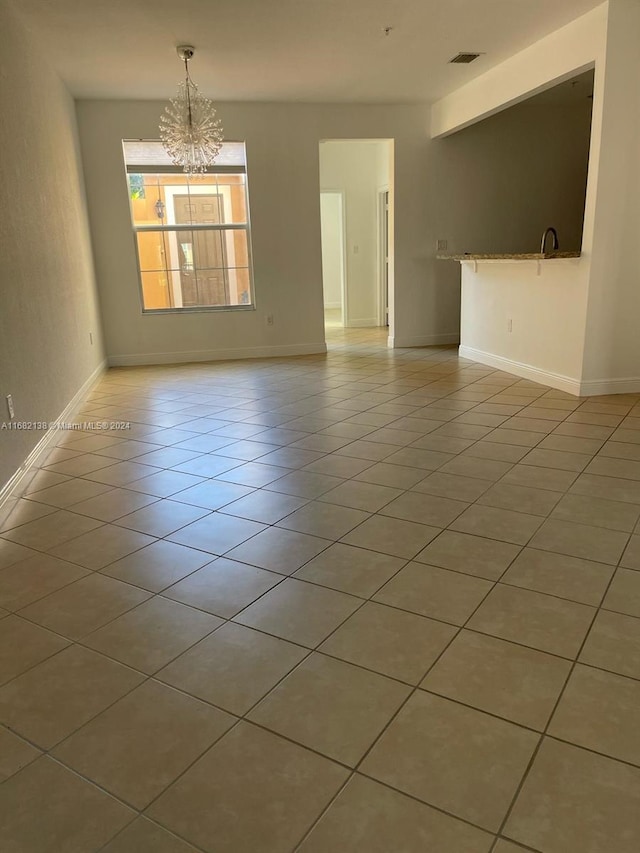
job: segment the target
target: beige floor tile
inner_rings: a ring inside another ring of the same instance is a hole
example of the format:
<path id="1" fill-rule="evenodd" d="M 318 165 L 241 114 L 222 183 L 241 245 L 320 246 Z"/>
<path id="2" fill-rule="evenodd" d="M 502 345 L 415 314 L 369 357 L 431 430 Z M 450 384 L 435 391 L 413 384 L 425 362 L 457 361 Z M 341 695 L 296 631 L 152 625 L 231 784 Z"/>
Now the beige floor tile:
<path id="1" fill-rule="evenodd" d="M 628 544 L 620 561 L 620 565 L 624 567 L 633 569 L 640 570 L 640 535 L 632 535 L 629 540 Z"/>
<path id="2" fill-rule="evenodd" d="M 372 483 L 355 480 L 350 480 L 333 489 L 321 496 L 320 501 L 369 512 L 376 512 L 402 494 L 402 490 Z"/>
<path id="3" fill-rule="evenodd" d="M 410 467 L 382 462 L 368 468 L 364 471 L 356 475 L 353 479 L 354 482 L 362 482 L 399 489 L 406 489 L 410 488 L 424 478 L 424 471 L 421 469 L 417 470 Z"/>
<path id="4" fill-rule="evenodd" d="M 75 478 L 39 491 L 30 493 L 29 500 L 38 501 L 51 507 L 66 508 L 109 491 L 111 487 L 79 478 Z"/>
<path id="5" fill-rule="evenodd" d="M 357 596 L 368 597 L 372 595 L 392 576 L 404 566 L 405 560 L 373 551 L 339 543 L 335 543 L 312 559 L 295 573 L 296 578 L 306 580 Z"/>
<path id="6" fill-rule="evenodd" d="M 482 459 L 515 463 L 521 460 L 528 453 L 528 448 L 502 442 L 493 442 L 491 433 L 486 439 L 477 442 L 469 447 L 462 455 Z"/>
<path id="7" fill-rule="evenodd" d="M 173 497 L 175 501 L 209 510 L 216 510 L 239 499 L 252 494 L 253 489 L 246 486 L 214 480 L 208 480 L 181 491 Z"/>
<path id="8" fill-rule="evenodd" d="M 125 489 L 111 489 L 88 500 L 81 501 L 73 505 L 73 512 L 106 522 L 111 522 L 156 501 L 155 497 Z"/>
<path id="9" fill-rule="evenodd" d="M 522 461 L 522 465 L 534 465 L 540 468 L 551 468 L 557 471 L 571 471 L 577 473 L 584 470 L 591 461 L 591 454 L 587 453 L 572 453 L 560 450 L 541 450 L 538 446 L 527 454 Z"/>
<path id="10" fill-rule="evenodd" d="M 348 443 L 335 451 L 335 457 L 348 457 L 363 460 L 367 460 L 373 463 L 382 461 L 397 451 L 398 447 L 402 445 L 392 442 L 385 442 L 379 438 L 380 431 L 375 431 L 362 440 L 358 440 Z M 390 432 L 400 432 L 398 431 L 387 431 Z"/>
<path id="11" fill-rule="evenodd" d="M 561 554 L 529 548 L 525 548 L 519 554 L 502 579 L 504 583 L 568 599 L 586 604 L 599 605 L 603 597 L 614 571 L 614 567 L 603 564 Z"/>
<path id="12" fill-rule="evenodd" d="M 54 757 L 135 808 L 143 809 L 154 799 L 225 732 L 233 725 L 235 718 L 171 688 L 150 680 L 131 692 L 73 734 L 53 751 Z"/>
<path id="13" fill-rule="evenodd" d="M 368 602 L 355 613 L 320 646 L 320 651 L 335 657 L 411 684 L 417 684 L 457 632 L 454 627 L 384 605 Z"/>
<path id="14" fill-rule="evenodd" d="M 37 555 L 38 552 L 19 544 L 11 542 L 6 539 L 0 537 L 0 570 L 13 565 L 29 558 Z"/>
<path id="15" fill-rule="evenodd" d="M 385 585 L 374 597 L 378 602 L 462 626 L 492 588 L 492 584 L 482 579 L 473 577 L 424 564 L 410 563 Z"/>
<path id="16" fill-rule="evenodd" d="M 640 770 L 570 745 L 547 738 L 542 744 L 506 825 L 505 835 L 537 850 L 554 851 L 565 853 L 636 853 L 640 827 Z"/>
<path id="17" fill-rule="evenodd" d="M 102 570 L 102 574 L 136 585 L 152 592 L 158 592 L 168 587 L 215 559 L 211 554 L 163 540 L 159 540 L 111 564 Z"/>
<path id="18" fill-rule="evenodd" d="M 456 474 L 491 481 L 497 481 L 509 471 L 513 463 L 509 462 L 490 460 L 478 458 L 467 455 L 460 455 L 452 460 L 442 467 L 441 473 Z"/>
<path id="19" fill-rule="evenodd" d="M 432 450 L 456 454 L 464 451 L 474 443 L 472 440 L 442 435 L 427 434 L 412 443 L 412 447 L 421 449 Z"/>
<path id="20" fill-rule="evenodd" d="M 390 555 L 407 559 L 411 559 L 441 532 L 439 528 L 380 515 L 373 515 L 342 539 L 344 543 Z"/>
<path id="21" fill-rule="evenodd" d="M 599 476 L 586 473 L 581 475 L 570 489 L 570 493 L 636 504 L 640 504 L 640 481 L 604 476 Z"/>
<path id="22" fill-rule="evenodd" d="M 63 510 L 60 510 L 51 514 L 8 531 L 3 534 L 4 538 L 16 543 L 35 550 L 42 551 L 50 550 L 64 542 L 100 527 L 102 522 Z"/>
<path id="23" fill-rule="evenodd" d="M 142 679 L 140 674 L 79 646 L 71 646 L 18 677 L 0 689 L 0 720 L 10 728 L 39 746 L 49 749 L 140 683 Z"/>
<path id="24" fill-rule="evenodd" d="M 0 784 L 40 756 L 42 752 L 4 727 L 0 725 Z"/>
<path id="25" fill-rule="evenodd" d="M 505 509 L 517 509 L 517 511 L 534 515 L 547 516 L 551 513 L 560 498 L 559 494 L 548 490 L 500 483 L 496 483 L 478 499 L 478 504 Z"/>
<path id="26" fill-rule="evenodd" d="M 390 464 L 411 467 L 417 469 L 421 469 L 426 472 L 436 470 L 448 463 L 454 458 L 453 454 L 438 451 L 422 449 L 415 447 L 405 447 L 388 456 L 385 461 Z"/>
<path id="27" fill-rule="evenodd" d="M 428 803 L 489 830 L 496 831 L 505 815 L 538 741 L 538 735 L 515 725 L 439 697 L 419 691 L 407 703 L 362 763 L 362 772 Z"/>
<path id="28" fill-rule="evenodd" d="M 380 511 L 383 515 L 443 528 L 450 524 L 468 507 L 467 503 L 428 494 L 410 491 L 405 493 L 388 504 Z"/>
<path id="29" fill-rule="evenodd" d="M 606 476 L 632 480 L 640 480 L 640 461 L 599 456 L 592 460 L 586 469 L 587 474 Z"/>
<path id="30" fill-rule="evenodd" d="M 278 685 L 249 713 L 249 719 L 286 737 L 349 766 L 356 765 L 410 693 L 409 687 L 379 675 L 315 652 L 304 661 Z"/>
<path id="31" fill-rule="evenodd" d="M 423 853 L 427 850 L 440 851 L 463 851 L 467 853 L 488 853 L 492 842 L 492 836 L 362 776 L 355 775 L 341 792 L 300 847 L 300 853 L 323 853 L 340 850 L 352 853 L 387 853 L 392 850 L 408 853 Z"/>
<path id="32" fill-rule="evenodd" d="M 16 611 L 88 574 L 88 570 L 46 554 L 37 555 L 5 569 L 0 572 L 0 606 L 9 611 Z"/>
<path id="33" fill-rule="evenodd" d="M 634 678 L 640 679 L 640 622 L 637 618 L 602 610 L 598 614 L 585 643 L 579 659 L 583 663 L 587 664 Z"/>
<path id="34" fill-rule="evenodd" d="M 170 541 L 199 549 L 218 556 L 222 555 L 264 530 L 266 525 L 215 512 L 186 526 L 168 537 Z"/>
<path id="35" fill-rule="evenodd" d="M 187 651 L 158 673 L 156 678 L 237 715 L 243 715 L 254 705 L 306 656 L 307 650 L 282 640 L 240 625 L 228 623 Z"/>
<path id="36" fill-rule="evenodd" d="M 545 489 L 558 492 L 564 492 L 571 487 L 578 475 L 573 472 L 522 464 L 514 465 L 502 480 L 502 484 L 510 484 L 533 488 Z"/>
<path id="37" fill-rule="evenodd" d="M 307 501 L 301 498 L 267 491 L 260 489 L 234 502 L 223 507 L 220 511 L 223 513 L 267 524 L 274 524 L 305 505 Z"/>
<path id="38" fill-rule="evenodd" d="M 539 445 L 540 449 L 582 453 L 589 455 L 594 455 L 602 448 L 603 441 L 593 438 L 554 434 L 546 437 Z"/>
<path id="39" fill-rule="evenodd" d="M 554 654 L 569 658 L 575 658 L 595 614 L 595 608 L 527 590 L 498 584 L 470 620 L 467 627 L 490 635 Z"/>
<path id="40" fill-rule="evenodd" d="M 27 619 L 73 640 L 78 640 L 149 598 L 149 593 L 117 580 L 97 574 L 91 574 L 39 600 L 23 609 L 20 613 Z"/>
<path id="41" fill-rule="evenodd" d="M 291 574 L 324 550 L 331 544 L 329 540 L 274 527 L 266 529 L 248 541 L 233 549 L 227 554 L 228 558 L 277 572 L 281 574 Z"/>
<path id="42" fill-rule="evenodd" d="M 282 580 L 282 576 L 265 570 L 224 558 L 219 558 L 205 567 L 198 570 L 164 591 L 163 596 L 214 614 L 223 618 L 231 618 Z"/>
<path id="43" fill-rule="evenodd" d="M 640 507 L 629 503 L 601 499 L 573 494 L 563 496 L 551 515 L 551 518 L 579 523 L 618 531 L 631 532 L 634 528 L 640 516 Z"/>
<path id="44" fill-rule="evenodd" d="M 110 466 L 114 464 L 113 459 L 103 455 L 98 455 L 90 453 L 77 455 L 66 460 L 52 463 L 47 465 L 47 470 L 73 477 L 80 477 L 91 472 Z"/>
<path id="45" fill-rule="evenodd" d="M 294 579 L 287 579 L 236 616 L 234 621 L 266 632 L 306 647 L 314 648 L 362 604 L 361 600 L 343 593 Z"/>
<path id="46" fill-rule="evenodd" d="M 473 502 L 489 489 L 492 482 L 454 474 L 448 474 L 438 471 L 431 474 L 412 487 L 412 491 L 425 493 L 436 496 L 468 502 Z"/>
<path id="47" fill-rule="evenodd" d="M 529 542 L 530 547 L 597 561 L 614 565 L 618 562 L 627 544 L 629 537 L 627 533 L 565 521 L 547 519 Z"/>
<path id="48" fill-rule="evenodd" d="M 640 732 L 637 725 L 638 706 L 640 702 L 640 684 L 637 680 L 578 664 L 573 672 L 549 726 L 549 734 L 600 753 L 638 765 L 640 761 Z"/>
<path id="49" fill-rule="evenodd" d="M 321 452 L 291 447 L 280 447 L 264 444 L 259 447 L 258 457 L 250 452 L 239 454 L 237 458 L 250 459 L 259 458 L 262 463 L 290 469 L 299 469 L 307 466 L 315 466 L 319 460 L 323 463 L 325 456 Z M 219 452 L 220 454 L 234 456 L 240 452 L 236 444 Z M 348 470 L 351 466 L 331 465 L 336 470 Z M 322 471 L 323 465 L 316 468 L 309 467 L 309 470 Z M 336 462 L 341 461 L 333 457 L 327 457 Z M 347 462 L 355 462 L 359 460 L 343 460 Z M 371 464 L 367 462 L 361 464 L 366 465 Z M 251 442 L 244 442 L 245 446 Z"/>
<path id="50" fill-rule="evenodd" d="M 150 505 L 137 510 L 117 520 L 118 526 L 156 537 L 162 537 L 174 532 L 187 525 L 209 514 L 209 510 L 187 504 L 165 499 L 156 502 Z"/>
<path id="51" fill-rule="evenodd" d="M 84 643 L 90 647 L 137 669 L 150 674 L 156 671 L 221 625 L 221 620 L 214 616 L 160 597 L 155 597 L 106 625 L 85 638 Z"/>
<path id="52" fill-rule="evenodd" d="M 368 518 L 369 514 L 365 511 L 314 501 L 307 504 L 279 522 L 277 526 L 305 534 L 332 540 L 339 539 Z"/>
<path id="53" fill-rule="evenodd" d="M 519 845 L 517 845 L 503 839 L 499 839 L 492 853 L 527 853 L 527 850 Z"/>
<path id="54" fill-rule="evenodd" d="M 6 682 L 60 651 L 69 645 L 69 641 L 60 636 L 31 623 L 17 616 L 9 615 L 0 620 L 0 685 Z"/>
<path id="55" fill-rule="evenodd" d="M 0 799 L 0 824 L 2 828 L 3 849 L 12 853 L 44 853 L 49 850 L 58 853 L 97 853 L 105 843 L 135 817 L 134 812 L 110 796 L 47 757 L 43 757 L 15 775 L 3 785 L 3 793 Z M 37 802 L 37 820 L 33 819 L 33 812 L 29 805 Z"/>
<path id="56" fill-rule="evenodd" d="M 347 778 L 348 771 L 328 760 L 272 734 L 243 722 L 229 733 L 175 783 L 150 809 L 150 816 L 209 853 L 234 853 L 257 850 L 263 853 L 280 853 L 294 848 L 309 827 L 320 814 Z"/>
<path id="57" fill-rule="evenodd" d="M 177 471 L 163 470 L 158 473 L 151 474 L 128 484 L 126 488 L 160 498 L 167 498 L 198 484 L 203 481 L 204 477 Z"/>
<path id="58" fill-rule="evenodd" d="M 155 541 L 153 537 L 148 535 L 109 524 L 100 527 L 50 549 L 50 553 L 61 558 L 93 570 L 98 570 L 123 557 Z"/>
<path id="59" fill-rule="evenodd" d="M 153 475 L 161 471 L 156 467 L 142 464 L 136 461 L 121 461 L 85 474 L 85 478 L 95 482 L 113 486 L 117 486 L 122 487 Z"/>
<path id="60" fill-rule="evenodd" d="M 316 498 L 337 486 L 343 481 L 339 476 L 330 476 L 320 473 L 309 471 L 293 471 L 266 486 L 268 490 L 309 499 Z"/>
<path id="61" fill-rule="evenodd" d="M 143 853 L 148 850 L 152 853 L 197 853 L 196 848 L 178 838 L 173 834 L 154 823 L 142 817 L 139 817 L 120 832 L 100 853 Z"/>
<path id="62" fill-rule="evenodd" d="M 417 561 L 492 580 L 500 578 L 519 552 L 519 546 L 513 544 L 449 530 L 445 530 L 415 557 Z"/>
<path id="63" fill-rule="evenodd" d="M 640 617 L 640 572 L 619 568 L 616 573 L 602 605 L 606 609 L 633 616 Z"/>
<path id="64" fill-rule="evenodd" d="M 427 690 L 523 725 L 540 730 L 544 729 L 570 671 L 569 661 L 490 637 L 463 630 L 454 640 L 424 679 L 421 686 Z"/>
<path id="65" fill-rule="evenodd" d="M 259 462 L 250 462 L 233 467 L 229 470 L 219 472 L 215 471 L 209 476 L 217 476 L 218 481 L 237 484 L 254 488 L 261 488 L 289 474 L 289 469 L 282 468 L 275 466 L 265 465 Z"/>
<path id="66" fill-rule="evenodd" d="M 465 533 L 484 536 L 489 538 L 521 545 L 526 544 L 540 526 L 542 520 L 539 516 L 476 504 L 470 507 L 451 524 L 451 529 Z"/>

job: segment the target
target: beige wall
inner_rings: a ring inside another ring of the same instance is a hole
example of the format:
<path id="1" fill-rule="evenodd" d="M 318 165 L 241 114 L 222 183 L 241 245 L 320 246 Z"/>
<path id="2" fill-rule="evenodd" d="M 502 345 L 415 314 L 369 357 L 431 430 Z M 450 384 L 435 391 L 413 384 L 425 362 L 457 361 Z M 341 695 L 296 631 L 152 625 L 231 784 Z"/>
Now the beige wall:
<path id="1" fill-rule="evenodd" d="M 457 338 L 458 297 L 454 289 L 436 280 L 435 231 L 427 203 L 428 107 L 412 105 L 327 105 L 222 103 L 219 110 L 228 139 L 246 139 L 255 280 L 256 310 L 242 312 L 141 315 L 121 145 L 122 138 L 156 137 L 163 102 L 79 101 L 77 106 L 97 272 L 100 289 L 108 354 L 113 363 L 137 363 L 222 357 L 235 354 L 266 355 L 292 351 L 316 351 L 324 346 L 319 187 L 319 140 L 330 138 L 393 138 L 395 151 L 395 296 L 392 311 L 396 328 L 396 343 L 434 343 Z M 267 326 L 267 315 L 274 315 L 274 325 Z"/>
<path id="2" fill-rule="evenodd" d="M 0 90 L 3 117 L 0 127 L 0 185 L 4 197 L 0 241 L 0 423 L 7 420 L 5 395 L 13 395 L 17 421 L 50 421 L 56 419 L 103 359 L 99 319 L 83 186 L 79 164 L 73 103 L 61 81 L 41 60 L 41 53 L 9 11 L 0 2 L 0 55 L 2 59 Z M 0 489 L 14 474 L 43 434 L 38 431 L 0 431 Z"/>
<path id="3" fill-rule="evenodd" d="M 444 139 L 434 141 L 430 166 L 431 192 L 435 199 L 435 213 L 440 230 L 440 238 L 448 240 L 448 253 L 489 253 L 538 251 L 542 234 L 547 226 L 556 226 L 562 250 L 579 251 L 581 247 L 588 165 L 591 117 L 591 101 L 586 99 L 576 104 L 528 106 L 525 102 Z"/>

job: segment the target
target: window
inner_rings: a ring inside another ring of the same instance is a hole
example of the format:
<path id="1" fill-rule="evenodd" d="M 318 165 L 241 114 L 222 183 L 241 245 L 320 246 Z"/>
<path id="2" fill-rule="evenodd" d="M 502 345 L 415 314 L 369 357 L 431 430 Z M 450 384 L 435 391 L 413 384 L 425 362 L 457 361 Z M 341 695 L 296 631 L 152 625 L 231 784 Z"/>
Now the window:
<path id="1" fill-rule="evenodd" d="M 141 288 L 143 310 L 156 312 L 186 310 L 245 309 L 253 307 L 250 235 L 244 142 L 225 142 L 212 171 L 201 176 L 189 178 L 171 162 L 159 140 L 123 141 L 126 169 Z"/>

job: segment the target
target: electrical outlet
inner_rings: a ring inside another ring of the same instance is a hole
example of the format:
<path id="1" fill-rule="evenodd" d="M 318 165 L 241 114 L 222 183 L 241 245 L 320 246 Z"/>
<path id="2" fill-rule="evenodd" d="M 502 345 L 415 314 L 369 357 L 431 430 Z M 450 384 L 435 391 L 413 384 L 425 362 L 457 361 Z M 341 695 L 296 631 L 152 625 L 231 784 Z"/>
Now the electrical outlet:
<path id="1" fill-rule="evenodd" d="M 268 326 L 273 326 L 274 324 L 274 316 L 273 314 L 269 314 L 268 316 L 267 314 L 266 322 Z"/>
<path id="2" fill-rule="evenodd" d="M 437 251 L 446 251 L 448 247 L 448 241 L 445 239 L 438 239 L 437 242 Z"/>
<path id="3" fill-rule="evenodd" d="M 6 400 L 9 417 L 12 421 L 15 417 L 15 412 L 13 404 L 12 395 L 6 395 Z"/>
<path id="4" fill-rule="evenodd" d="M 512 318 L 508 318 L 507 323 L 507 329 L 508 333 L 512 333 L 513 329 L 513 323 Z"/>

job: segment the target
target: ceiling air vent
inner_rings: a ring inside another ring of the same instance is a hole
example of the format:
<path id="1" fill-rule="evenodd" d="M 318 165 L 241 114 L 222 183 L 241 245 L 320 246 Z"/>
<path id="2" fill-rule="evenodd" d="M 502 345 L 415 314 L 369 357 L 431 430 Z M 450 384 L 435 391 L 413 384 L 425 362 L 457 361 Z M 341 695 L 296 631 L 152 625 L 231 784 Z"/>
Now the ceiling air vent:
<path id="1" fill-rule="evenodd" d="M 466 52 L 462 52 L 454 56 L 450 61 L 450 63 L 457 64 L 468 64 L 476 60 L 482 54 L 478 53 Z"/>

